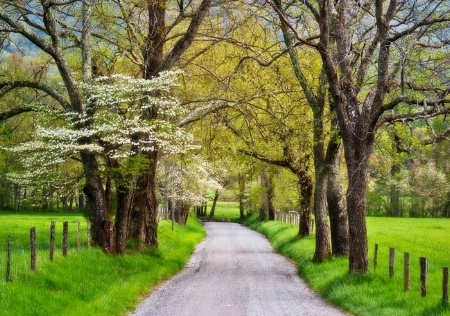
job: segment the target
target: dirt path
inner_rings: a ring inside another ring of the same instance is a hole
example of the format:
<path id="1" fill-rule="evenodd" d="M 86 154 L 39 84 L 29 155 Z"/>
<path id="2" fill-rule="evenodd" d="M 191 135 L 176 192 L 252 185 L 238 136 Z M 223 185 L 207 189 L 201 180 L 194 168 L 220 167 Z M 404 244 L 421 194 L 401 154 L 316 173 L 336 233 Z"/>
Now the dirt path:
<path id="1" fill-rule="evenodd" d="M 297 275 L 295 266 L 290 262 L 275 252 L 265 237 L 247 228 L 235 223 L 221 223 L 209 222 L 204 224 L 208 235 L 197 248 L 186 267 L 183 271 L 160 286 L 142 303 L 132 315 L 171 316 L 217 316 L 221 315 L 234 316 L 314 315 L 329 316 L 348 315 L 325 302 L 309 289 L 306 285 Z"/>

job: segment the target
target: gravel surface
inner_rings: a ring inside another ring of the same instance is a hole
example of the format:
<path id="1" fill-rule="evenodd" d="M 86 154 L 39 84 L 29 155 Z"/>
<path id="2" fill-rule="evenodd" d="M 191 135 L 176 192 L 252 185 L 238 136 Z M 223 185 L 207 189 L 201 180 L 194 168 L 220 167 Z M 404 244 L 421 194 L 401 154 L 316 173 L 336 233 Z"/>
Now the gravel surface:
<path id="1" fill-rule="evenodd" d="M 296 267 L 286 259 L 275 252 L 266 238 L 260 234 L 238 224 L 232 223 L 208 222 L 204 224 L 208 235 L 198 246 L 184 270 L 155 289 L 147 299 L 140 304 L 135 312 L 129 315 L 174 316 L 178 315 L 187 316 L 217 316 L 224 315 L 228 316 L 247 315 L 251 316 L 276 315 L 317 315 L 326 316 L 349 315 L 325 302 L 316 294 L 309 289 L 305 283 L 297 275 Z"/>

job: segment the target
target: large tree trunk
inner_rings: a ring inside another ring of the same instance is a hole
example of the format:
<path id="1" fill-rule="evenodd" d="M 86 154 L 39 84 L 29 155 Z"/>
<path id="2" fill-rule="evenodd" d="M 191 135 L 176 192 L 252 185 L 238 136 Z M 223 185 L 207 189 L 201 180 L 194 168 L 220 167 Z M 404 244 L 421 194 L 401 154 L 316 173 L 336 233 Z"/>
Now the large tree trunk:
<path id="1" fill-rule="evenodd" d="M 313 259 L 314 262 L 322 262 L 331 259 L 330 230 L 328 225 L 326 209 L 327 176 L 323 167 L 317 166 L 316 170 L 314 196 L 314 208 L 316 228 L 316 244 L 315 251 Z"/>
<path id="2" fill-rule="evenodd" d="M 342 150 L 340 150 L 341 146 L 339 144 L 339 148 L 333 156 L 329 166 L 327 190 L 327 196 L 328 208 L 330 220 L 331 236 L 332 252 L 333 256 L 348 256 L 349 252 L 349 242 L 348 221 L 347 210 L 344 204 L 344 199 L 342 189 L 342 182 L 340 174 L 340 163 Z"/>
<path id="3" fill-rule="evenodd" d="M 156 185 L 155 179 L 157 164 L 157 159 L 158 153 L 156 147 L 155 150 L 150 152 L 147 154 L 148 162 L 148 166 L 139 176 L 137 180 L 136 187 L 130 218 L 130 237 L 138 242 L 140 249 L 142 250 L 144 246 L 151 247 L 158 247 L 157 234 L 157 228 L 158 224 L 157 219 L 157 212 Z"/>
<path id="4" fill-rule="evenodd" d="M 157 247 L 157 211 L 156 188 L 155 179 L 158 155 L 157 143 L 152 144 L 155 149 L 146 154 L 148 161 L 148 168 L 138 177 L 132 209 L 130 216 L 130 237 L 138 241 L 140 249 L 145 245 L 152 247 Z M 142 52 L 144 57 L 143 74 L 144 79 L 151 79 L 156 76 L 163 59 L 163 47 L 165 32 L 165 20 L 166 0 L 158 0 L 154 1 L 147 1 L 147 10 L 149 21 L 147 38 Z M 153 120 L 158 117 L 157 108 L 155 107 L 144 112 L 142 118 L 146 120 Z"/>
<path id="5" fill-rule="evenodd" d="M 373 149 L 373 138 L 369 134 L 365 139 L 359 140 L 356 135 L 351 139 L 344 140 L 344 145 L 348 174 L 348 180 L 349 182 L 347 196 L 347 206 L 349 221 L 349 236 L 350 240 L 349 259 L 349 273 L 365 273 L 369 271 L 368 256 L 368 247 L 366 223 L 367 191 L 367 182 L 368 162 Z"/>
<path id="6" fill-rule="evenodd" d="M 301 238 L 311 235 L 312 231 L 311 218 L 312 209 L 311 208 L 311 204 L 313 193 L 313 185 L 311 177 L 305 173 L 298 173 L 299 186 L 300 194 L 300 215 L 299 230 L 298 237 Z"/>
<path id="7" fill-rule="evenodd" d="M 189 205 L 186 203 L 182 201 L 178 201 L 176 204 L 175 220 L 178 224 L 182 225 L 186 225 L 187 220 L 189 211 Z"/>
<path id="8" fill-rule="evenodd" d="M 129 228 L 129 221 L 131 206 L 133 199 L 133 188 L 127 187 L 118 186 L 116 189 L 117 200 L 117 207 L 115 221 L 115 229 L 116 235 L 115 246 L 116 246 L 115 253 L 122 254 L 126 253 Z"/>
<path id="9" fill-rule="evenodd" d="M 111 253 L 114 249 L 114 232 L 113 225 L 109 218 L 106 199 L 102 181 L 98 174 L 98 164 L 95 155 L 83 152 L 80 154 L 83 164 L 86 181 L 83 191 L 88 199 L 91 211 L 91 216 L 94 242 L 105 252 Z"/>

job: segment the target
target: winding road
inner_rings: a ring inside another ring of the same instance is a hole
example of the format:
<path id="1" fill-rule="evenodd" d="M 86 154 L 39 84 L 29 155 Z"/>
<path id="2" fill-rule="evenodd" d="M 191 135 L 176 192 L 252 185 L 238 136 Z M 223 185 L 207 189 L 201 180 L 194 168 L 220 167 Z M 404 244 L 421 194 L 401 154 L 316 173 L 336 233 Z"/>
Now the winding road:
<path id="1" fill-rule="evenodd" d="M 334 316 L 349 315 L 325 302 L 306 285 L 297 275 L 296 267 L 286 259 L 275 252 L 266 238 L 260 234 L 241 225 L 233 223 L 208 222 L 204 224 L 208 235 L 198 246 L 184 270 L 161 285 L 153 291 L 149 297 L 138 306 L 137 310 L 129 315 L 174 316 L 242 316 L 307 315 Z"/>

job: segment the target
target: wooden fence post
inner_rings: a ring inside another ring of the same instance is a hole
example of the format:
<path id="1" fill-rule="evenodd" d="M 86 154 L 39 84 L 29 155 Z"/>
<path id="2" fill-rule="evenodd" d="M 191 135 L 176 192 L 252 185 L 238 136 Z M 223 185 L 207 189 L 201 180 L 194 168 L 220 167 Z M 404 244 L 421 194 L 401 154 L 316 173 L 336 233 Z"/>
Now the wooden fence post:
<path id="1" fill-rule="evenodd" d="M 53 261 L 54 255 L 55 237 L 55 221 L 51 221 L 50 234 L 50 242 L 49 253 L 49 257 L 50 261 Z"/>
<path id="2" fill-rule="evenodd" d="M 78 218 L 77 223 L 77 252 L 80 252 L 80 221 Z"/>
<path id="3" fill-rule="evenodd" d="M 389 248 L 389 275 L 392 279 L 394 277 L 394 273 L 395 257 L 395 248 Z"/>
<path id="4" fill-rule="evenodd" d="M 409 253 L 404 253 L 404 290 L 405 292 L 410 290 L 410 258 Z"/>
<path id="5" fill-rule="evenodd" d="M 89 251 L 91 248 L 91 225 L 90 221 L 88 221 L 87 228 L 87 245 Z"/>
<path id="6" fill-rule="evenodd" d="M 8 236 L 7 254 L 7 259 L 6 276 L 6 282 L 11 282 L 12 280 L 10 273 L 11 261 L 12 245 L 12 241 L 11 236 Z"/>
<path id="7" fill-rule="evenodd" d="M 428 270 L 428 266 L 427 259 L 424 257 L 420 257 L 420 292 L 422 297 L 425 297 L 427 293 L 427 288 Z"/>
<path id="8" fill-rule="evenodd" d="M 31 269 L 32 271 L 36 271 L 36 227 L 32 227 L 30 230 L 30 239 L 31 257 Z"/>
<path id="9" fill-rule="evenodd" d="M 63 223 L 63 231 L 62 248 L 62 252 L 64 257 L 68 256 L 67 255 L 68 241 L 68 223 L 67 221 Z"/>
<path id="10" fill-rule="evenodd" d="M 448 282 L 449 278 L 448 271 L 448 267 L 443 267 L 443 280 L 442 284 L 443 294 L 443 301 L 447 303 L 449 303 L 448 290 Z"/>
<path id="11" fill-rule="evenodd" d="M 377 267 L 378 253 L 378 244 L 375 244 L 374 257 L 374 272 L 375 272 Z"/>

